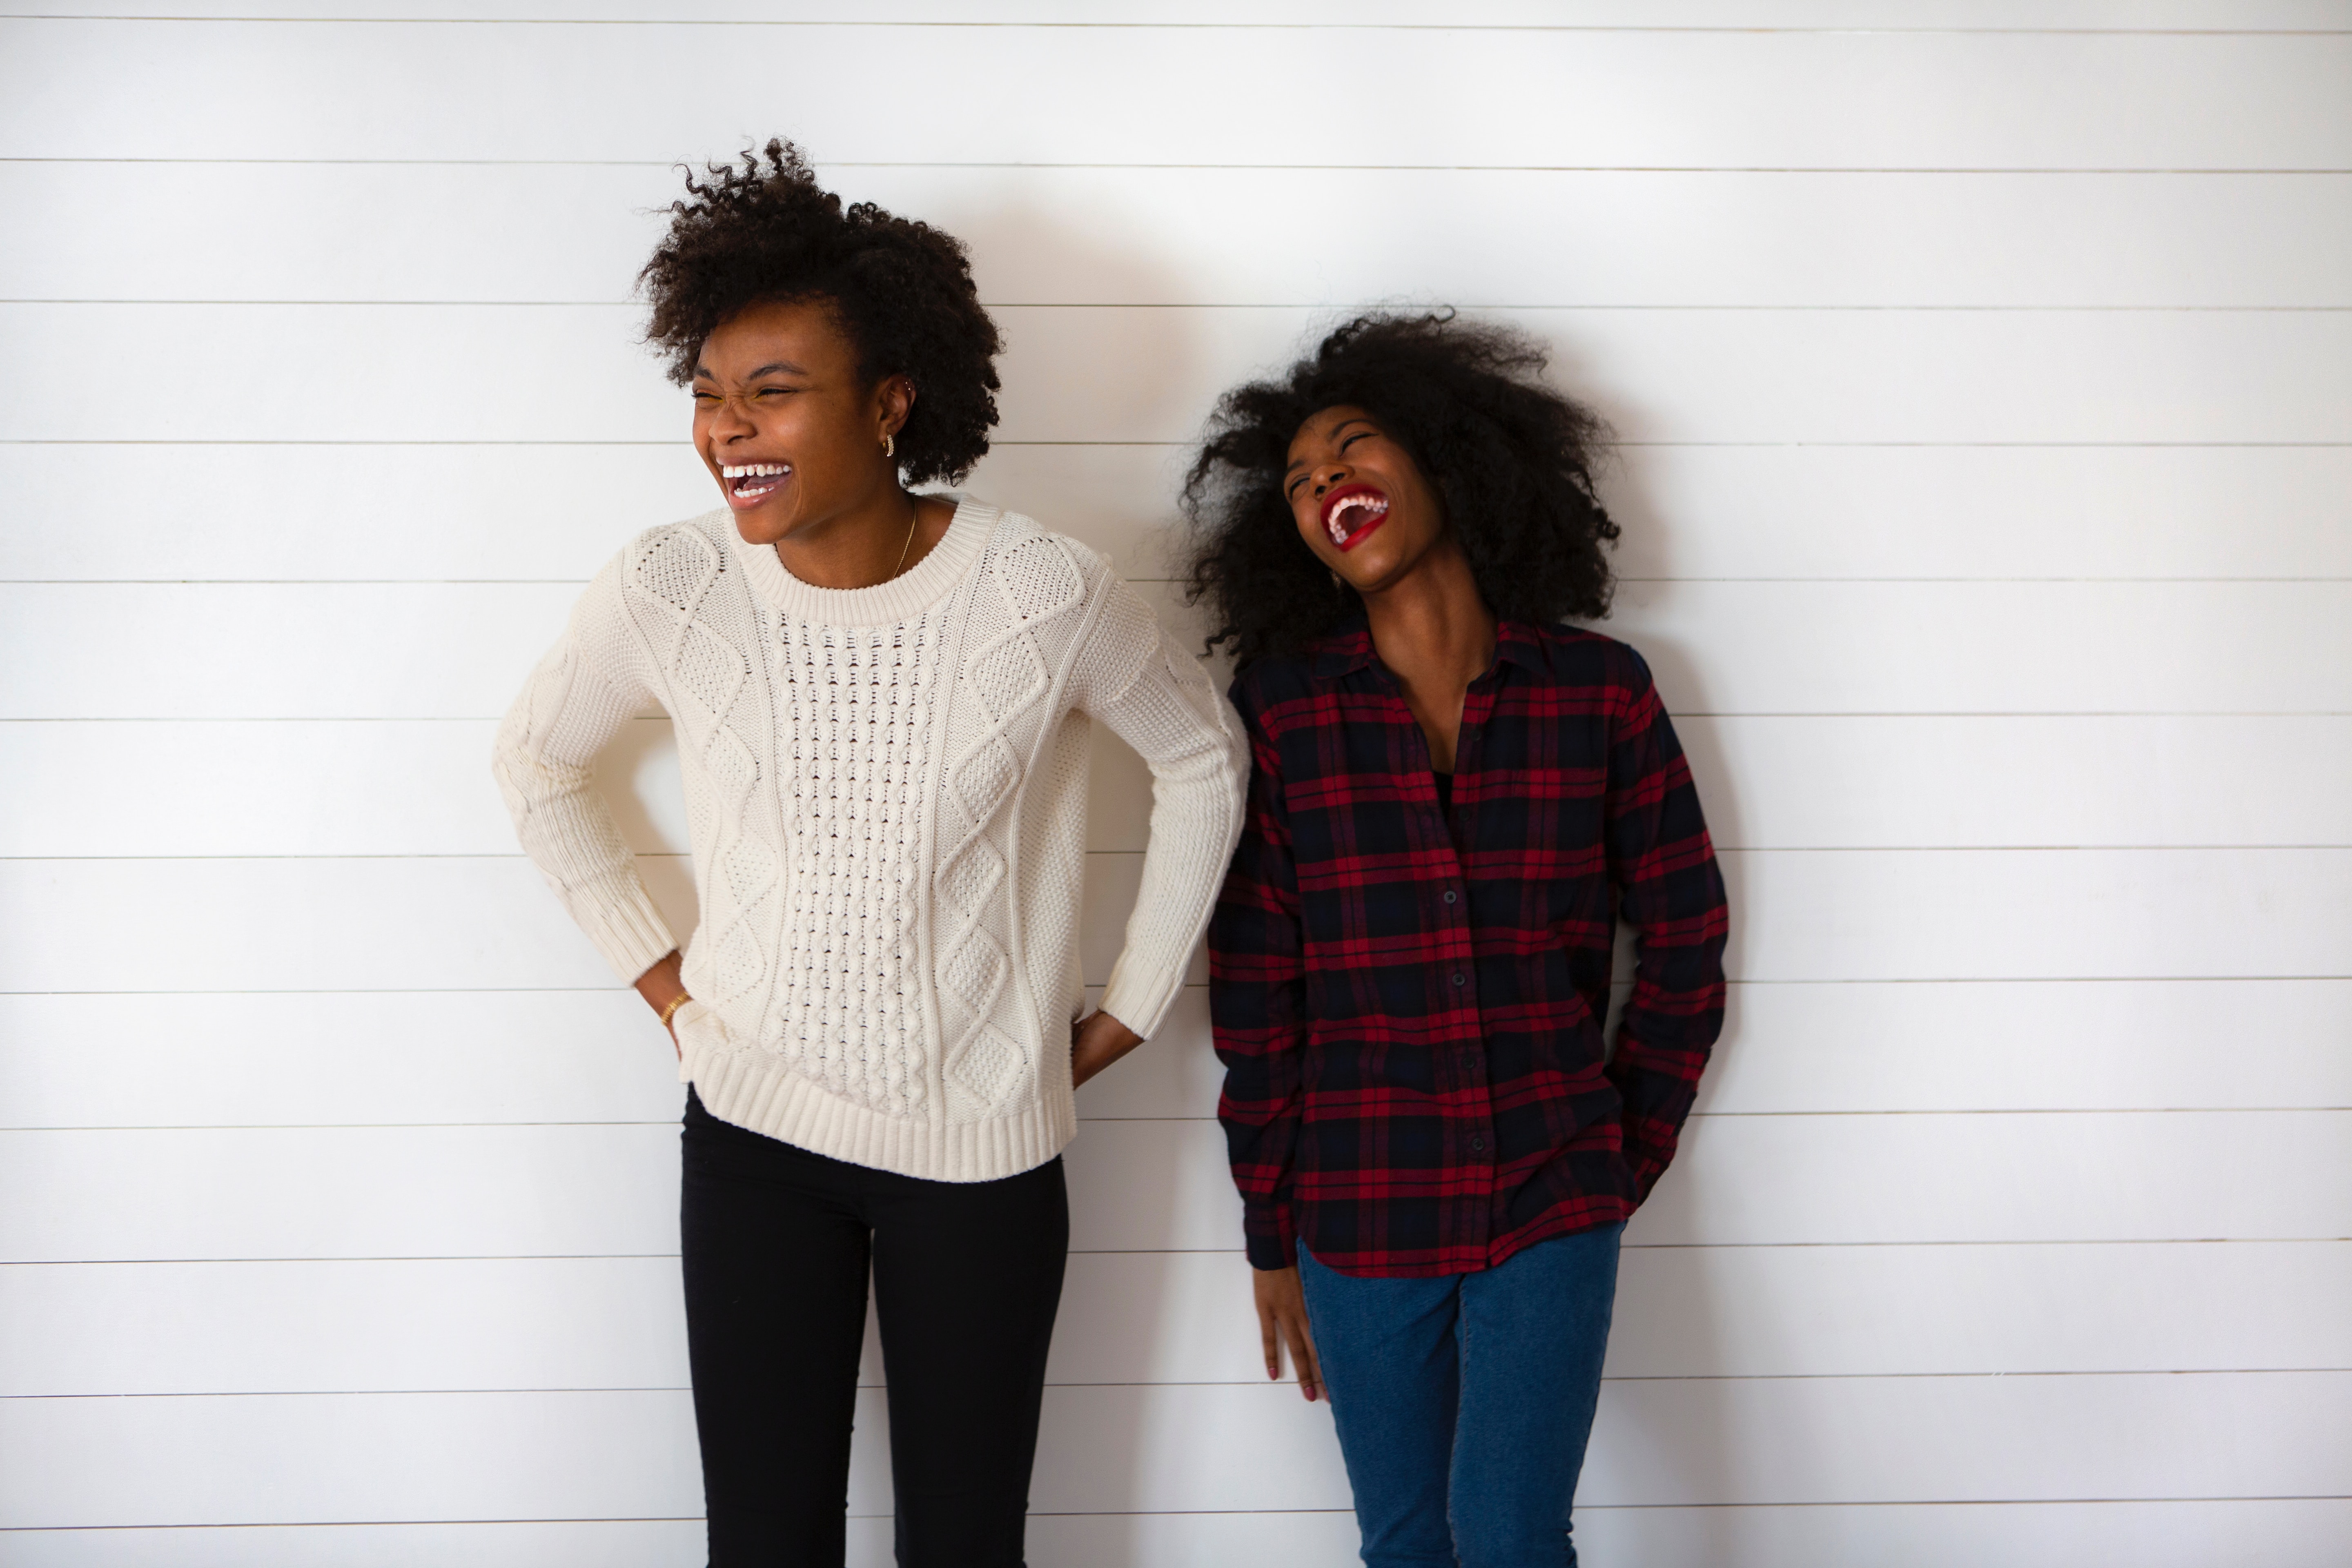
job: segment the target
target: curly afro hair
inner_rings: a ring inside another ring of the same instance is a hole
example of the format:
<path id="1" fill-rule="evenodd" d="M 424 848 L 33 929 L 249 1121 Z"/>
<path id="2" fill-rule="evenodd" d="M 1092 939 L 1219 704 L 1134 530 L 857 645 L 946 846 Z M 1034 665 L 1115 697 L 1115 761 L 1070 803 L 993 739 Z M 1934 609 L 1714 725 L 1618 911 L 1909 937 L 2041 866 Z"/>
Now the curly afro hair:
<path id="1" fill-rule="evenodd" d="M 1411 454 L 1441 499 L 1446 521 L 1463 545 L 1486 607 L 1500 619 L 1541 623 L 1606 616 L 1613 581 L 1603 549 L 1620 534 L 1595 493 L 1594 469 L 1607 454 L 1607 428 L 1596 416 L 1543 384 L 1546 351 L 1507 326 L 1462 321 L 1451 309 L 1421 315 L 1367 314 L 1339 327 L 1282 378 L 1244 384 L 1221 399 L 1182 490 L 1192 532 L 1186 602 L 1210 606 L 1210 649 L 1229 643 L 1240 661 L 1299 650 L 1339 624 L 1360 602 L 1303 542 L 1281 489 L 1290 443 L 1307 417 L 1337 405 L 1361 406 Z"/>
<path id="2" fill-rule="evenodd" d="M 898 464 L 908 482 L 956 481 L 987 452 L 1000 382 L 992 362 L 1003 347 L 996 327 L 979 300 L 963 244 L 940 230 L 864 203 L 848 205 L 821 187 L 799 149 L 772 138 L 760 153 L 746 150 L 740 166 L 708 164 L 703 180 L 686 170 L 687 198 L 672 203 L 670 228 L 638 277 L 652 309 L 645 337 L 667 355 L 670 381 L 689 385 L 698 353 L 712 330 L 750 305 L 773 301 L 824 300 L 856 347 L 867 380 L 904 374 L 919 391 L 912 413 L 897 437 Z"/>

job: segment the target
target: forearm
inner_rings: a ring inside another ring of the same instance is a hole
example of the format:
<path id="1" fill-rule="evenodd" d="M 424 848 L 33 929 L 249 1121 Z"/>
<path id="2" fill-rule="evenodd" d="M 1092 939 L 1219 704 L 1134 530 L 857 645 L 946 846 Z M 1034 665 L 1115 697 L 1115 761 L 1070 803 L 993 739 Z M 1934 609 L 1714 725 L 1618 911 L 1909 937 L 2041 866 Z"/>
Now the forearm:
<path id="1" fill-rule="evenodd" d="M 673 1010 L 673 1005 L 688 994 L 682 978 L 682 954 L 674 949 L 637 977 L 634 984 L 639 994 L 657 1015 L 668 1016 Z"/>
<path id="2" fill-rule="evenodd" d="M 1108 1011 L 1098 1010 L 1082 1019 L 1074 1033 L 1072 1047 L 1073 1088 L 1083 1084 L 1141 1044 L 1141 1037 Z"/>

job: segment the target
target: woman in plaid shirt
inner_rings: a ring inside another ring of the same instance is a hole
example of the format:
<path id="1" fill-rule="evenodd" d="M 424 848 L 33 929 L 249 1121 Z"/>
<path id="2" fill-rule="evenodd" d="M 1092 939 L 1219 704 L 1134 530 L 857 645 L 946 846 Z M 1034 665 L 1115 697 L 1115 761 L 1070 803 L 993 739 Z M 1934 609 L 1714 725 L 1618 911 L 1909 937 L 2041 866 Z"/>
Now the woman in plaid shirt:
<path id="1" fill-rule="evenodd" d="M 1593 492 L 1600 422 L 1542 384 L 1543 352 L 1520 335 L 1441 314 L 1351 321 L 1281 379 L 1242 386 L 1223 398 L 1185 491 L 1198 542 L 1191 586 L 1241 662 L 1232 693 L 1253 745 L 1253 773 L 1241 842 L 1210 930 L 1215 1044 L 1229 1071 L 1220 1110 L 1239 1188 L 1270 1377 L 1286 1344 L 1308 1400 L 1328 1388 L 1372 1568 L 1574 1564 L 1569 1511 L 1599 1393 L 1622 1226 L 1667 1166 L 1722 1016 L 1727 900 L 1688 769 L 1643 658 L 1625 644 L 1562 623 L 1605 615 L 1612 579 L 1602 548 L 1619 534 Z M 1637 935 L 1633 987 L 1612 1052 L 1602 1039 L 1617 920 Z"/>

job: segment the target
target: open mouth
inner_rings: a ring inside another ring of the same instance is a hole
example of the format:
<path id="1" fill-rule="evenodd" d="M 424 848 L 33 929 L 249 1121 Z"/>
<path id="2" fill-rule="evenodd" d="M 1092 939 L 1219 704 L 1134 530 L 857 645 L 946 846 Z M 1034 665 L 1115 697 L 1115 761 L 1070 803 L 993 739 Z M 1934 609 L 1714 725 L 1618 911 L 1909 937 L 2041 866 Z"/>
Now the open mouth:
<path id="1" fill-rule="evenodd" d="M 1333 490 L 1323 501 L 1321 515 L 1323 524 L 1336 549 L 1349 551 L 1383 521 L 1390 509 L 1390 500 L 1376 488 L 1364 484 L 1350 484 Z"/>
<path id="2" fill-rule="evenodd" d="M 721 466 L 720 472 L 723 488 L 730 502 L 738 507 L 753 505 L 773 492 L 792 471 L 790 465 L 774 462 Z"/>

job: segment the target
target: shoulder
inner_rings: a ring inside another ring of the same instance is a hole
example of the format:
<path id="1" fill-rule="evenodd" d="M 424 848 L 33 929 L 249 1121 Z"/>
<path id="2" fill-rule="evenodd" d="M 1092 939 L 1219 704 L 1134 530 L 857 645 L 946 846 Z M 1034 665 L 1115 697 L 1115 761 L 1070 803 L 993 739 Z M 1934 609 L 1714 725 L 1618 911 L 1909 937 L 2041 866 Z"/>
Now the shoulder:
<path id="1" fill-rule="evenodd" d="M 992 509 L 981 564 L 983 595 L 991 582 L 1004 610 L 1053 658 L 1079 659 L 1092 649 L 1090 666 L 1105 659 L 1128 671 L 1157 644 L 1157 618 L 1144 599 L 1117 576 L 1104 554 L 1078 540 L 1054 531 L 1024 514 Z"/>
<path id="2" fill-rule="evenodd" d="M 1647 661 L 1632 645 L 1591 629 L 1561 623 L 1548 624 L 1508 623 L 1501 635 L 1517 640 L 1556 681 L 1578 686 L 1613 688 L 1634 693 L 1647 692 L 1654 684 Z"/>
<path id="3" fill-rule="evenodd" d="M 1229 700 L 1250 729 L 1271 740 L 1307 721 L 1327 703 L 1329 694 L 1315 668 L 1320 654 L 1311 647 L 1306 651 L 1267 655 L 1254 659 L 1241 668 L 1229 688 Z"/>
<path id="4" fill-rule="evenodd" d="M 614 586 L 650 598 L 681 613 L 687 611 L 723 576 L 739 572 L 737 555 L 741 546 L 730 512 L 723 508 L 702 515 L 646 529 L 632 538 L 599 575 L 610 578 Z"/>
<path id="5" fill-rule="evenodd" d="M 1076 539 L 1055 531 L 1025 514 L 967 500 L 964 504 L 992 515 L 984 555 L 987 568 L 1009 579 L 1028 579 L 1039 584 L 1058 583 L 1076 595 L 1087 595 L 1106 591 L 1117 580 L 1105 555 Z"/>
<path id="6" fill-rule="evenodd" d="M 1561 624 L 1539 626 L 1515 622 L 1505 629 L 1522 637 L 1517 646 L 1526 654 L 1539 654 L 1545 690 L 1537 700 L 1544 710 L 1563 717 L 1575 713 L 1601 721 L 1620 737 L 1632 737 L 1649 732 L 1666 718 L 1650 666 L 1632 645 L 1590 629 Z"/>

